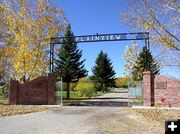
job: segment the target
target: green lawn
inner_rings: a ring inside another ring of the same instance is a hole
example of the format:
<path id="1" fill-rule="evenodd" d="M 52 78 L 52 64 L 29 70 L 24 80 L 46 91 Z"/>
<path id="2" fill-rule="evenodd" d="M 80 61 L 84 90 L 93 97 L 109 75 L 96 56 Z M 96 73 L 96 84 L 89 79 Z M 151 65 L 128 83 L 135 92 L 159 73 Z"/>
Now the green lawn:
<path id="1" fill-rule="evenodd" d="M 87 97 L 81 97 L 80 94 L 76 91 L 70 91 L 70 100 L 66 100 L 66 91 L 63 91 L 63 102 L 67 103 L 72 102 L 76 102 L 77 100 L 77 102 L 84 99 L 90 99 Z M 0 105 L 7 105 L 8 103 L 8 99 L 4 99 L 0 98 Z M 94 97 L 98 96 L 103 95 L 103 93 L 99 91 L 98 90 L 97 94 L 94 93 L 92 97 Z M 60 91 L 56 91 L 56 97 L 59 98 L 60 98 L 61 94 L 61 92 Z"/>
<path id="2" fill-rule="evenodd" d="M 63 91 L 63 103 L 71 103 L 78 102 L 82 100 L 89 99 L 89 97 L 81 97 L 79 93 L 76 91 L 70 91 L 70 100 L 67 100 L 66 97 L 66 91 Z M 94 97 L 99 96 L 104 94 L 101 92 L 97 92 L 97 94 L 94 93 L 92 97 Z M 61 97 L 61 92 L 60 91 L 56 91 L 56 97 L 59 98 Z"/>
<path id="3" fill-rule="evenodd" d="M 81 97 L 79 93 L 76 91 L 70 91 L 70 98 L 75 100 L 78 99 L 76 100 L 81 99 L 90 99 L 87 97 Z M 97 94 L 94 93 L 92 97 L 94 97 L 99 96 L 104 94 L 101 92 L 97 92 Z M 61 97 L 61 92 L 60 91 L 56 91 L 56 97 L 60 97 L 59 98 Z M 66 91 L 63 91 L 63 99 L 66 99 Z"/>
<path id="4" fill-rule="evenodd" d="M 70 94 L 70 98 L 80 98 L 80 94 L 79 96 L 78 92 L 74 91 L 71 91 Z M 61 91 L 56 91 L 56 97 L 61 97 Z M 63 91 L 63 99 L 67 98 L 66 97 L 66 91 Z"/>

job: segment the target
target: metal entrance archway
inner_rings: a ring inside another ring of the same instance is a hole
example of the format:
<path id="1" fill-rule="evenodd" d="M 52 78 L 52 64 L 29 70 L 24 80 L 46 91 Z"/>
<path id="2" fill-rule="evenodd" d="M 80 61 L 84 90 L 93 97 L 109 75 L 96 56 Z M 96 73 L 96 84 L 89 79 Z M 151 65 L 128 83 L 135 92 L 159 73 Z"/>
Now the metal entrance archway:
<path id="1" fill-rule="evenodd" d="M 149 48 L 149 32 L 139 32 L 135 33 L 125 33 L 109 34 L 103 34 L 89 35 L 75 36 L 73 37 L 75 39 L 76 43 L 94 42 L 113 41 L 125 41 L 140 40 L 144 40 L 146 46 L 148 50 Z M 50 74 L 54 73 L 54 46 L 57 44 L 62 44 L 64 38 L 72 38 L 72 37 L 54 37 L 56 38 L 51 38 L 50 47 L 50 59 L 49 72 Z M 148 62 L 148 57 L 146 57 L 146 68 L 147 70 Z"/>

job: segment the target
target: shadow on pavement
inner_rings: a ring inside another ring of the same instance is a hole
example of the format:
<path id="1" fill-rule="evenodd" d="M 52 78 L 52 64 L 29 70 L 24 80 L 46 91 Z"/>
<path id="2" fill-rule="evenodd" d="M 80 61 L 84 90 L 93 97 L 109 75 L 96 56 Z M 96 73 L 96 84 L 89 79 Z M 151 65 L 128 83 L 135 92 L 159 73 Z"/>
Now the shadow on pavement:
<path id="1" fill-rule="evenodd" d="M 126 101 L 97 101 L 89 100 L 91 101 L 86 100 L 86 101 L 75 102 L 64 104 L 64 106 L 85 106 L 100 107 L 128 107 L 128 102 Z"/>
<path id="2" fill-rule="evenodd" d="M 93 99 L 99 99 L 97 100 L 105 99 L 103 100 L 110 99 L 128 99 L 128 97 L 99 97 L 95 98 L 90 98 Z"/>

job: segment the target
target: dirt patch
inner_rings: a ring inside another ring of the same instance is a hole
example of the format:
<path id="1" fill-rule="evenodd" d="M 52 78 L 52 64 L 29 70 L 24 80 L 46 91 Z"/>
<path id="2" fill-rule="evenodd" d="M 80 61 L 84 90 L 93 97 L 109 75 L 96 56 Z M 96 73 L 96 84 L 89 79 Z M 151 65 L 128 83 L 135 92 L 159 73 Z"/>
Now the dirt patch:
<path id="1" fill-rule="evenodd" d="M 137 108 L 135 109 L 122 109 L 122 111 L 133 115 L 142 117 L 147 120 L 152 124 L 153 124 L 153 127 L 164 127 L 165 124 L 164 121 L 170 119 L 180 119 L 180 109 L 158 109 L 160 108 L 148 109 Z"/>
<path id="2" fill-rule="evenodd" d="M 34 112 L 38 112 L 43 111 L 48 109 L 48 107 L 42 106 L 37 106 L 21 105 L 0 105 L 0 116 L 7 116 L 16 115 L 30 113 Z"/>
<path id="3" fill-rule="evenodd" d="M 121 115 L 123 116 L 116 116 L 116 117 L 109 120 L 104 126 L 104 128 L 101 134 L 135 134 L 164 134 L 164 127 L 154 127 L 154 125 L 153 123 L 148 121 L 147 119 L 140 115 L 136 113 L 132 112 L 126 112 L 130 110 L 131 109 L 121 109 L 120 112 L 125 114 Z"/>

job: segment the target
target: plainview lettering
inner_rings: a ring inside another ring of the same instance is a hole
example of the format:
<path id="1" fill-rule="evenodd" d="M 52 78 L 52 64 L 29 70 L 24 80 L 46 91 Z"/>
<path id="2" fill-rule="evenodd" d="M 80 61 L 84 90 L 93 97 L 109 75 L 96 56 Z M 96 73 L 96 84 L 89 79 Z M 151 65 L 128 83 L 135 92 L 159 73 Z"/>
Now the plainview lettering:
<path id="1" fill-rule="evenodd" d="M 132 33 L 134 34 L 104 34 L 98 35 L 100 34 L 93 35 L 79 36 L 75 36 L 74 38 L 77 43 L 85 42 L 89 42 L 104 41 L 111 41 L 126 40 L 143 40 L 148 39 L 148 34 L 146 33 L 136 33 L 138 34 Z M 51 43 L 54 44 L 63 43 L 63 39 L 65 38 L 69 38 L 67 37 L 58 37 L 56 38 L 52 38 Z"/>
<path id="2" fill-rule="evenodd" d="M 122 39 L 120 40 L 126 39 L 126 35 L 112 35 L 100 36 L 96 35 L 98 36 L 89 36 L 75 37 L 76 42 L 91 41 L 99 41 L 114 40 L 118 40 Z"/>

